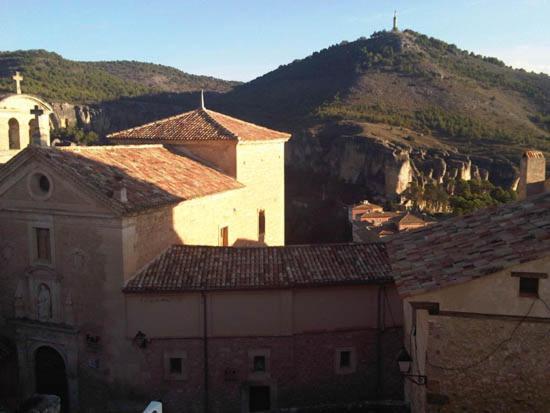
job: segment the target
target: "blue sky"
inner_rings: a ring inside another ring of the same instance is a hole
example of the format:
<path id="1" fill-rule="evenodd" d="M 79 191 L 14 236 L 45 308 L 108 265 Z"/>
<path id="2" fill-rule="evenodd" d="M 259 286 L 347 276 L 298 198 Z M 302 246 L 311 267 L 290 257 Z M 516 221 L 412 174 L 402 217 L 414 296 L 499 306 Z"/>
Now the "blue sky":
<path id="1" fill-rule="evenodd" d="M 392 0 L 230 0 L 128 1 L 122 0 L 50 1 L 0 0 L 2 23 L 0 30 L 0 50 L 33 49 L 39 48 L 54 51 L 72 60 L 137 60 L 169 65 L 191 73 L 211 75 L 227 79 L 250 80 L 279 66 L 343 40 L 353 40 L 391 26 L 393 10 L 398 9 L 400 28 L 409 28 L 481 54 L 495 56 L 516 67 L 550 73 L 550 0 L 460 0 L 416 1 Z"/>

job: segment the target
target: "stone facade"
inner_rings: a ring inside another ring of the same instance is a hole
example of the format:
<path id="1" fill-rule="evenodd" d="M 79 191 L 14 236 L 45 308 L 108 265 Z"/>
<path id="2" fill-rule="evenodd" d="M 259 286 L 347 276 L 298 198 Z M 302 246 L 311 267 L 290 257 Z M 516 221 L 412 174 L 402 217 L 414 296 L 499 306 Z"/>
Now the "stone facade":
<path id="1" fill-rule="evenodd" d="M 272 408 L 287 408 L 327 403 L 342 403 L 359 400 L 402 397 L 402 382 L 394 360 L 402 344 L 400 306 L 394 287 L 386 286 L 388 300 L 384 302 L 385 328 L 378 330 L 377 304 L 378 286 L 352 288 L 338 287 L 289 291 L 211 292 L 203 299 L 200 293 L 170 294 L 129 294 L 126 301 L 127 321 L 124 341 L 120 343 L 118 360 L 110 359 L 105 349 L 95 353 L 85 349 L 82 356 L 100 359 L 98 377 L 102 379 L 107 370 L 111 382 L 120 393 L 147 400 L 162 399 L 169 412 L 182 408 L 194 412 L 203 411 L 205 393 L 204 376 L 205 366 L 204 299 L 207 303 L 207 336 L 208 404 L 211 412 L 248 412 L 249 386 L 270 386 Z M 355 362 L 352 371 L 338 372 L 338 353 L 340 349 L 352 350 Z M 167 376 L 167 361 L 171 357 L 183 358 L 182 376 Z M 251 364 L 253 355 L 266 355 L 266 372 L 254 372 Z M 145 332 L 149 341 L 145 348 L 140 348 L 133 340 L 138 329 Z M 91 388 L 102 388 L 97 381 Z M 169 317 L 174 314 L 183 314 L 178 318 Z M 102 390 L 110 395 L 112 388 Z"/>
<path id="2" fill-rule="evenodd" d="M 511 318 L 468 317 L 439 315 L 428 317 L 428 339 L 430 343 L 428 347 L 426 373 L 429 378 L 427 389 L 427 412 L 481 411 L 506 412 L 546 412 L 550 403 L 550 393 L 547 386 L 550 381 L 550 365 L 548 359 L 548 351 L 550 347 L 550 321 L 526 322 Z"/>

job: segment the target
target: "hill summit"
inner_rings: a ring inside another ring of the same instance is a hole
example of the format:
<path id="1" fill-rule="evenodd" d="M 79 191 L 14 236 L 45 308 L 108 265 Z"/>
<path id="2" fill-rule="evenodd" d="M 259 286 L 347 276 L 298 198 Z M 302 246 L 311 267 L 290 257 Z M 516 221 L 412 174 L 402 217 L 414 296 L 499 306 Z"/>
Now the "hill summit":
<path id="1" fill-rule="evenodd" d="M 376 32 L 370 37 L 331 46 L 300 60 L 295 61 L 234 89 L 222 98 L 229 110 L 283 124 L 299 125 L 338 120 L 380 123 L 409 128 L 421 133 L 437 135 L 443 142 L 457 146 L 467 152 L 485 152 L 496 145 L 504 152 L 511 145 L 531 146 L 550 151 L 550 144 L 546 141 L 550 134 L 550 76 L 512 69 L 496 58 L 482 56 L 460 49 L 456 46 L 409 30 Z"/>

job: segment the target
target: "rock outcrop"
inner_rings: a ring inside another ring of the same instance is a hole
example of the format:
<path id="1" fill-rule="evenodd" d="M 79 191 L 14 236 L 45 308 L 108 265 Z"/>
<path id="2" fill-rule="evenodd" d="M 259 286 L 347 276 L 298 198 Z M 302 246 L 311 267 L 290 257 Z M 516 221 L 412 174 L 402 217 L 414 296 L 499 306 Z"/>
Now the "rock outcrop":
<path id="1" fill-rule="evenodd" d="M 472 158 L 452 150 L 419 148 L 362 134 L 350 124 L 331 124 L 318 129 L 294 135 L 288 145 L 287 161 L 289 165 L 317 175 L 324 175 L 350 185 L 366 189 L 369 193 L 388 200 L 399 200 L 400 196 L 413 181 L 422 186 L 430 182 L 442 184 L 452 179 L 470 180 L 474 179 L 489 180 L 498 185 L 509 187 L 513 186 L 517 173 L 515 167 L 508 161 L 500 159 Z"/>

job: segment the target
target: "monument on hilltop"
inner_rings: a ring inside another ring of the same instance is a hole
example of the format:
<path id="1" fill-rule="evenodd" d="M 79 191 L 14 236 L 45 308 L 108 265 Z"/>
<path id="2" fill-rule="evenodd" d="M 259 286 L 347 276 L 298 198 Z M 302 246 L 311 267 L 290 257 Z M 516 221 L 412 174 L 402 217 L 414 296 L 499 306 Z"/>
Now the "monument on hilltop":
<path id="1" fill-rule="evenodd" d="M 392 31 L 394 32 L 398 32 L 399 30 L 397 26 L 397 12 L 395 9 L 393 19 L 393 24 Z"/>

